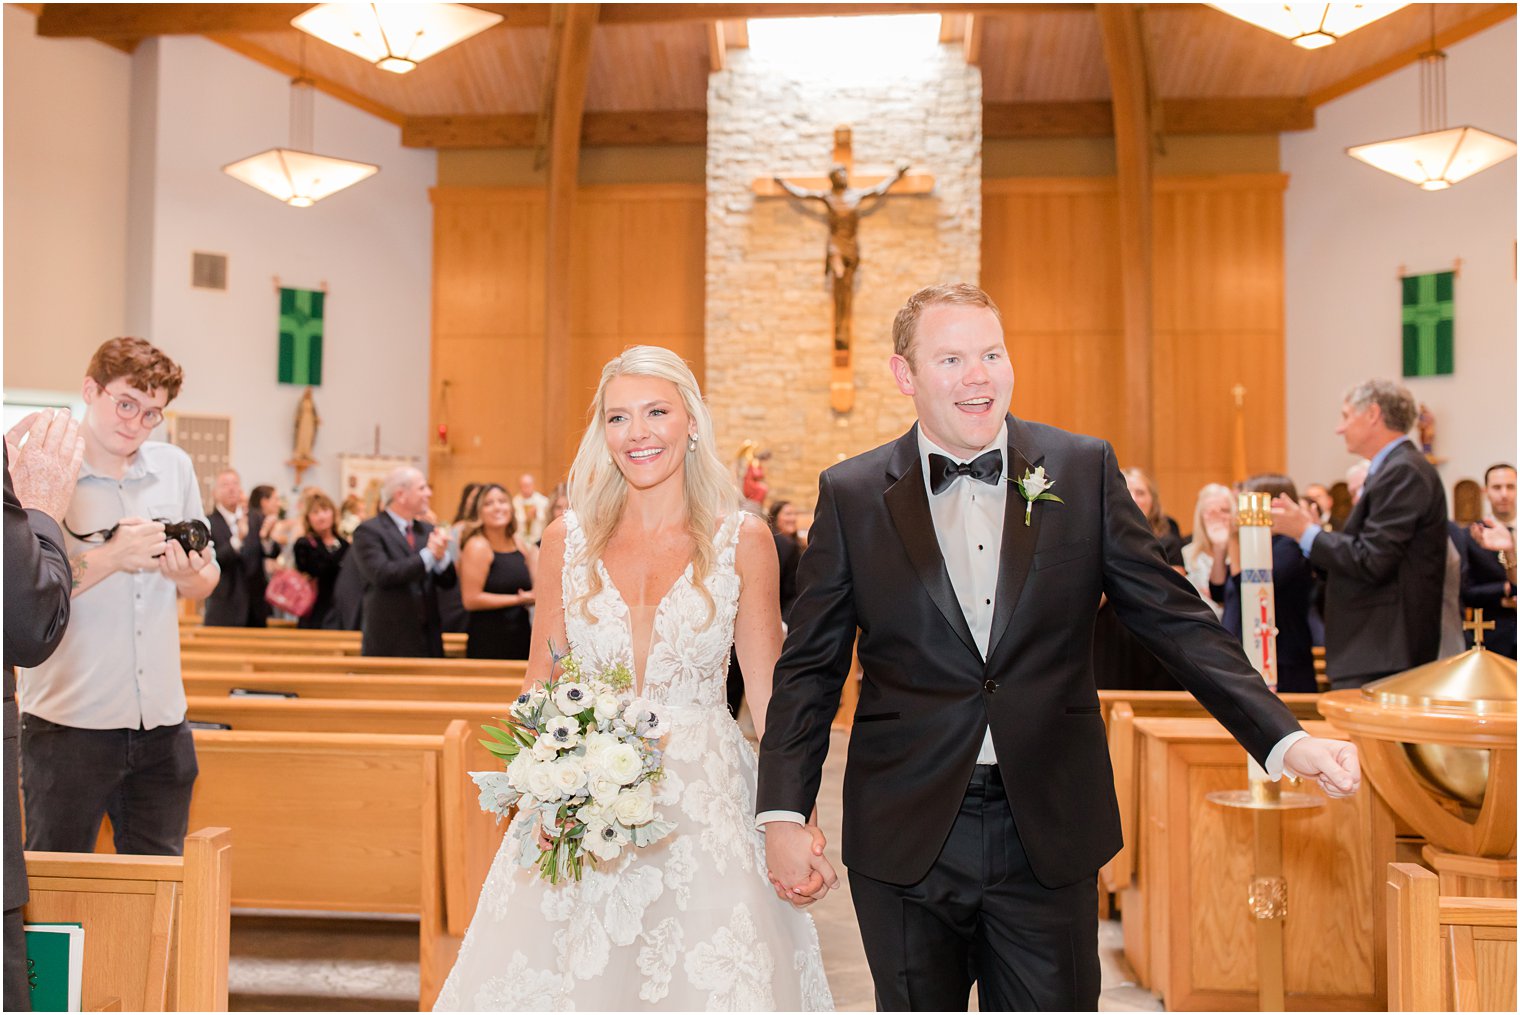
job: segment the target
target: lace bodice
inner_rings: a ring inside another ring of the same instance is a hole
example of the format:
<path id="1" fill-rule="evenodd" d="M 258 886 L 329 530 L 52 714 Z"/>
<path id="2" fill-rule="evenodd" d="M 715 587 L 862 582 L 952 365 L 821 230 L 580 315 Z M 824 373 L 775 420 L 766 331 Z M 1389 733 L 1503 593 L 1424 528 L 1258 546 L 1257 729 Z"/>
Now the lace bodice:
<path id="1" fill-rule="evenodd" d="M 642 680 L 643 697 L 670 706 L 716 706 L 725 704 L 725 686 L 740 588 L 735 561 L 743 514 L 736 511 L 723 520 L 715 540 L 719 555 L 705 585 L 713 603 L 710 622 L 708 604 L 693 581 L 693 569 L 690 563 L 656 608 Z M 566 547 L 563 569 L 564 616 L 567 638 L 583 665 L 594 671 L 620 663 L 635 671 L 630 611 L 600 559 L 588 563 L 586 535 L 573 511 L 565 513 Z M 598 567 L 603 588 L 585 604 L 595 622 L 588 622 L 579 605 L 590 587 L 589 567 Z"/>

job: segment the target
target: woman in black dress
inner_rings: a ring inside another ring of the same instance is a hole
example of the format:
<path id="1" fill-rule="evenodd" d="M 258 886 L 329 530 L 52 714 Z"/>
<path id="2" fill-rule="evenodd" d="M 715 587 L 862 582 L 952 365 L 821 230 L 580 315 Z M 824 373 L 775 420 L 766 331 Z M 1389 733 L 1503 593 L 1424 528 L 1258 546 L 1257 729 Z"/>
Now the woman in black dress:
<path id="1" fill-rule="evenodd" d="M 315 580 L 317 593 L 312 610 L 297 621 L 300 628 L 321 629 L 333 607 L 335 587 L 343 559 L 350 544 L 337 533 L 337 511 L 333 501 L 321 490 L 314 490 L 306 498 L 303 519 L 304 534 L 294 545 L 295 568 Z"/>
<path id="2" fill-rule="evenodd" d="M 272 485 L 259 485 L 250 493 L 248 507 L 248 535 L 244 537 L 246 546 L 251 539 L 258 544 L 260 557 L 256 566 L 250 564 L 249 583 L 249 614 L 245 626 L 257 628 L 265 628 L 273 610 L 264 597 L 269 583 L 265 559 L 273 560 L 279 557 L 284 545 L 274 538 L 281 520 L 280 497 Z"/>
<path id="3" fill-rule="evenodd" d="M 510 495 L 501 485 L 487 484 L 481 488 L 477 501 L 478 522 L 464 533 L 458 565 L 462 602 L 468 613 L 467 657 L 474 658 L 503 659 L 527 659 L 531 642 L 531 616 L 529 607 L 533 604 L 533 577 L 537 564 L 538 548 L 525 545 L 517 534 Z"/>

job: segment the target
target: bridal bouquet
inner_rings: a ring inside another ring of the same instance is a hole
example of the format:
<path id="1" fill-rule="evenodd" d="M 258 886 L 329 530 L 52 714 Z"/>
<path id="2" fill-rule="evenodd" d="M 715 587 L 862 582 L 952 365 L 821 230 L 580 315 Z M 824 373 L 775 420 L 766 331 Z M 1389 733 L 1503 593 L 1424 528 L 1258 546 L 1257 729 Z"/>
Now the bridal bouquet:
<path id="1" fill-rule="evenodd" d="M 490 739 L 479 741 L 505 764 L 505 771 L 469 773 L 479 788 L 481 809 L 503 818 L 514 808 L 538 814 L 538 820 L 517 823 L 522 867 L 535 867 L 550 884 L 581 878 L 588 853 L 593 863 L 614 861 L 627 846 L 644 847 L 666 836 L 675 827 L 655 813 L 653 783 L 662 776 L 662 753 L 657 743 L 668 729 L 662 715 L 647 702 L 632 695 L 632 675 L 623 664 L 595 674 L 586 674 L 572 654 L 553 655 L 558 675 L 543 686 L 523 693 L 510 708 L 510 718 L 482 728 Z M 540 829 L 549 846 L 541 847 Z"/>

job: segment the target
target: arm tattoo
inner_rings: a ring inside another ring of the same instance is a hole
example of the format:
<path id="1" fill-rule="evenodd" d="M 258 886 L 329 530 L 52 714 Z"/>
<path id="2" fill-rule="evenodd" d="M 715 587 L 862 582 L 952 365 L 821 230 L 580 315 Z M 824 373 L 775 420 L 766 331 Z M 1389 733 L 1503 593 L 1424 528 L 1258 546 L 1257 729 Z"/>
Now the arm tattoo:
<path id="1" fill-rule="evenodd" d="M 87 560 L 84 553 L 80 553 L 70 559 L 70 563 L 72 575 L 72 587 L 71 591 L 77 592 L 82 582 L 81 573 L 87 568 Z"/>

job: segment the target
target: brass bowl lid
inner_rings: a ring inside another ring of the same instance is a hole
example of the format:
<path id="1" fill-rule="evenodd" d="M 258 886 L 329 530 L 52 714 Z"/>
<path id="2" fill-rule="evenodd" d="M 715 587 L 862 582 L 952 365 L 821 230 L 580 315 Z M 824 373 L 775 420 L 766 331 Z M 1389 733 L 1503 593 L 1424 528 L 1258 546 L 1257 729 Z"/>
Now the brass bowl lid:
<path id="1" fill-rule="evenodd" d="M 1463 653 L 1372 682 L 1361 689 L 1363 698 L 1385 706 L 1423 709 L 1477 715 L 1516 714 L 1517 662 L 1475 646 Z"/>

